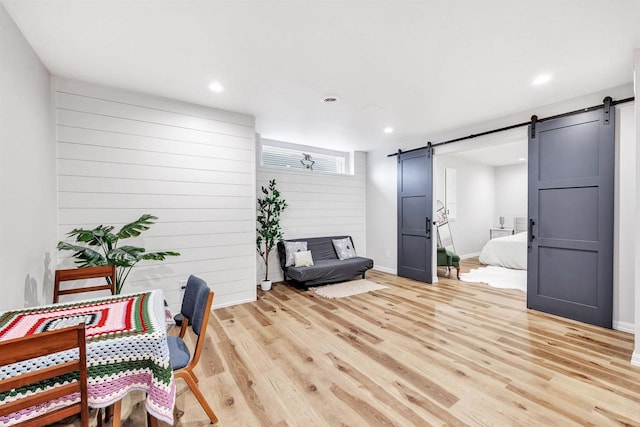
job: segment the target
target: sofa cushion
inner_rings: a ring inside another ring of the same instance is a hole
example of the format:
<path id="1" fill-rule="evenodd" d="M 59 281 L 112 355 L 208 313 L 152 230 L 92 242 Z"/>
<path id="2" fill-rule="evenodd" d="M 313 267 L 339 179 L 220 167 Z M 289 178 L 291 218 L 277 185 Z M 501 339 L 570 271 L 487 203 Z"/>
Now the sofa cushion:
<path id="1" fill-rule="evenodd" d="M 281 267 L 284 271 L 291 265 L 293 265 L 293 261 L 289 266 L 287 263 L 286 244 L 294 242 L 307 242 L 306 250 L 311 250 L 314 262 L 321 259 L 339 259 L 333 246 L 332 240 L 335 239 L 351 238 L 347 236 L 342 236 L 318 237 L 282 240 L 277 243 L 277 249 Z"/>
<path id="2" fill-rule="evenodd" d="M 310 267 L 289 267 L 286 272 L 287 276 L 299 282 L 308 282 L 329 283 L 348 279 L 361 275 L 369 269 L 373 267 L 373 262 L 370 258 L 357 257 L 352 259 L 342 260 L 335 259 L 331 260 L 315 260 L 315 264 Z"/>
<path id="3" fill-rule="evenodd" d="M 285 264 L 286 268 L 295 264 L 294 255 L 296 252 L 300 252 L 307 251 L 307 241 L 284 241 L 285 253 L 286 259 Z"/>
<path id="4" fill-rule="evenodd" d="M 187 366 L 190 360 L 190 354 L 189 350 L 184 341 L 180 338 L 176 336 L 167 336 L 167 340 L 169 349 L 170 359 L 173 370 L 184 368 L 186 366 Z"/>
<path id="5" fill-rule="evenodd" d="M 314 264 L 311 251 L 303 251 L 301 252 L 295 252 L 294 255 L 294 261 L 295 259 L 294 266 L 297 267 L 306 267 L 313 266 Z"/>
<path id="6" fill-rule="evenodd" d="M 332 239 L 333 245 L 339 259 L 344 260 L 356 257 L 357 256 L 353 245 L 350 238 L 344 238 L 342 239 Z"/>
<path id="7" fill-rule="evenodd" d="M 331 237 L 325 237 L 321 238 L 316 238 L 308 239 L 307 249 L 311 251 L 315 260 L 324 259 L 329 259 L 337 260 L 338 258 L 333 245 Z M 333 238 L 339 238 L 338 236 Z M 340 236 L 341 238 L 345 236 Z"/>

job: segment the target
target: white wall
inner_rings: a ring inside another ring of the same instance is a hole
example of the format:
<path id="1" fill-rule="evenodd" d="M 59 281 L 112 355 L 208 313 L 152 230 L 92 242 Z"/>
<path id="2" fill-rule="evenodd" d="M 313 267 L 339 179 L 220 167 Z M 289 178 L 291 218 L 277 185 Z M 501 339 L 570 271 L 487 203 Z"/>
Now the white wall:
<path id="1" fill-rule="evenodd" d="M 634 265 L 634 231 L 638 218 L 635 214 L 635 176 L 636 172 L 635 119 L 635 103 L 629 103 L 616 106 L 616 152 L 615 163 L 616 171 L 614 195 L 614 237 L 613 328 L 630 332 L 634 332 L 634 270 L 628 266 Z"/>
<path id="2" fill-rule="evenodd" d="M 442 155 L 434 154 L 433 159 L 433 176 L 435 200 L 444 201 L 445 185 L 445 168 L 451 168 L 456 169 L 457 179 L 457 218 L 450 220 L 449 224 L 456 251 L 462 258 L 477 256 L 483 247 L 489 239 L 489 229 L 494 226 L 493 219 L 495 215 L 495 200 L 494 167 L 459 157 L 454 154 Z"/>
<path id="3" fill-rule="evenodd" d="M 171 257 L 163 262 L 143 261 L 134 268 L 123 289 L 125 293 L 154 288 L 163 289 L 168 303 L 175 310 L 182 301 L 178 283 L 192 273 L 206 280 L 215 292 L 214 307 L 256 300 L 255 275 L 255 130 L 253 117 L 81 82 L 56 79 L 56 128 L 58 151 L 58 235 L 61 240 L 69 230 L 78 227 L 91 228 L 99 224 L 121 226 L 146 213 L 159 217 L 159 221 L 139 237 L 122 243 L 144 246 L 148 251 L 173 250 L 181 253 L 181 257 Z M 60 253 L 61 266 L 71 266 L 70 253 Z"/>
<path id="4" fill-rule="evenodd" d="M 608 95 L 617 100 L 633 96 L 633 85 L 625 85 L 562 102 L 519 113 L 460 129 L 455 129 L 438 134 L 423 136 L 413 141 L 399 142 L 397 149 L 369 152 L 367 168 L 370 172 L 367 177 L 368 202 L 367 207 L 368 241 L 368 256 L 374 259 L 376 266 L 395 273 L 397 264 L 397 218 L 396 195 L 397 181 L 396 158 L 386 156 L 398 149 L 406 150 L 425 145 L 425 141 L 436 142 L 510 125 L 514 123 L 525 122 L 535 113 L 541 118 L 602 103 L 603 98 Z M 636 345 L 637 362 L 640 366 L 640 310 L 630 309 L 626 303 L 635 290 L 635 307 L 640 307 L 640 266 L 640 230 L 636 233 L 634 261 L 636 277 L 632 283 L 621 277 L 613 276 L 620 282 L 614 283 L 614 325 L 623 329 L 630 316 L 630 312 L 635 313 Z M 632 192 L 640 196 L 640 176 L 634 188 L 621 188 L 619 209 L 616 213 L 616 220 L 620 220 L 620 215 L 630 215 L 629 210 L 634 205 L 624 204 L 625 200 L 633 199 Z M 636 161 L 634 165 L 628 164 L 626 178 L 636 176 L 635 165 L 640 164 L 640 149 L 636 154 Z M 622 264 L 620 257 L 614 254 L 614 266 L 620 270 L 629 269 L 629 264 Z M 459 143 L 460 146 L 478 147 L 482 140 L 478 138 Z M 636 79 L 640 79 L 640 50 L 636 54 Z M 637 110 L 635 124 L 637 139 L 640 123 L 640 114 Z M 448 145 L 442 148 L 436 147 L 436 157 L 442 152 L 450 150 Z M 622 248 L 618 252 L 634 253 L 633 248 Z M 636 219 L 640 217 L 640 205 L 634 214 Z M 385 256 L 386 251 L 390 252 L 390 258 Z M 627 233 L 633 234 L 630 228 Z M 615 307 L 618 307 L 617 318 Z"/>
<path id="5" fill-rule="evenodd" d="M 0 268 L 2 272 L 0 310 L 38 305 L 51 302 L 53 285 L 52 273 L 56 263 L 56 200 L 55 157 L 51 108 L 50 75 L 4 8 L 0 3 Z"/>
<path id="6" fill-rule="evenodd" d="M 353 162 L 353 175 L 344 175 L 269 167 L 258 166 L 256 191 L 259 197 L 261 186 L 267 186 L 270 179 L 275 179 L 279 190 L 288 205 L 282 217 L 283 239 L 329 236 L 350 235 L 353 239 L 357 254 L 363 256 L 367 256 L 366 209 L 366 181 L 367 155 L 363 152 L 355 152 Z M 276 251 L 270 255 L 269 276 L 272 281 L 281 281 L 283 277 Z M 258 256 L 257 282 L 264 278 L 264 266 Z"/>
<path id="7" fill-rule="evenodd" d="M 387 157 L 388 151 L 382 151 L 367 152 L 366 211 L 366 226 L 367 256 L 374 260 L 374 268 L 394 274 L 397 272 L 397 157 Z"/>
<path id="8" fill-rule="evenodd" d="M 634 276 L 633 280 L 635 293 L 634 299 L 635 303 L 635 336 L 634 351 L 632 357 L 632 364 L 640 366 L 640 228 L 637 224 L 637 219 L 640 218 L 640 171 L 636 168 L 635 179 L 635 188 L 633 189 L 635 193 L 635 213 L 636 223 L 634 235 L 635 235 L 634 250 Z M 634 78 L 634 83 L 637 85 L 640 81 L 640 49 L 635 49 L 634 54 L 635 63 Z M 635 107 L 635 136 L 636 148 L 640 143 L 640 108 Z M 640 150 L 636 150 L 635 161 L 636 166 L 640 164 Z M 628 179 L 633 179 L 631 175 Z M 621 194 L 621 197 L 626 196 Z"/>
<path id="9" fill-rule="evenodd" d="M 505 227 L 514 228 L 514 216 L 527 216 L 528 167 L 526 163 L 521 164 L 502 166 L 494 168 L 495 174 L 495 216 L 493 219 L 493 226 L 499 225 L 499 217 L 504 217 L 505 221 Z"/>

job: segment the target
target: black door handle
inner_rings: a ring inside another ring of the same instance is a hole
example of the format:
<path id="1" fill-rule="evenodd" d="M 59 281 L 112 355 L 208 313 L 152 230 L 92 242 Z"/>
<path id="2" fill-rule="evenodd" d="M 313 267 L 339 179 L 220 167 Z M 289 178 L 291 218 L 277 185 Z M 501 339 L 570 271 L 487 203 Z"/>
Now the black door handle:
<path id="1" fill-rule="evenodd" d="M 428 217 L 426 217 L 425 228 L 425 233 L 427 238 L 430 239 L 431 239 L 431 219 Z"/>
<path id="2" fill-rule="evenodd" d="M 535 222 L 533 219 L 529 219 L 529 242 L 531 242 L 535 239 L 535 235 L 533 233 L 533 228 L 535 224 Z"/>

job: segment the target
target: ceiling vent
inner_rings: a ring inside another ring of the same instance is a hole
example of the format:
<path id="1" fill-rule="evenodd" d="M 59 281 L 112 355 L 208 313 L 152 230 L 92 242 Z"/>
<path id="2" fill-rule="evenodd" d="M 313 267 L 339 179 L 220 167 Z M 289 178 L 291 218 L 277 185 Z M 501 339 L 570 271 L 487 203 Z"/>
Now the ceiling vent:
<path id="1" fill-rule="evenodd" d="M 324 104 L 333 104 L 338 103 L 340 99 L 338 98 L 340 97 L 332 95 L 330 96 L 326 96 L 322 98 L 321 102 Z"/>

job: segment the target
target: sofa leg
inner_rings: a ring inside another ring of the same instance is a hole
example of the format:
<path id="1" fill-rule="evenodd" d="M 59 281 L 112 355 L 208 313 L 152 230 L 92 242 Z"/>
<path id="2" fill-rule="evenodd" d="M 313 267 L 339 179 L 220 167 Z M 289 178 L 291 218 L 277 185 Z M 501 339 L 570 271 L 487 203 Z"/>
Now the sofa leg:
<path id="1" fill-rule="evenodd" d="M 365 274 L 367 273 L 363 272 L 362 275 L 362 279 L 365 279 Z"/>

